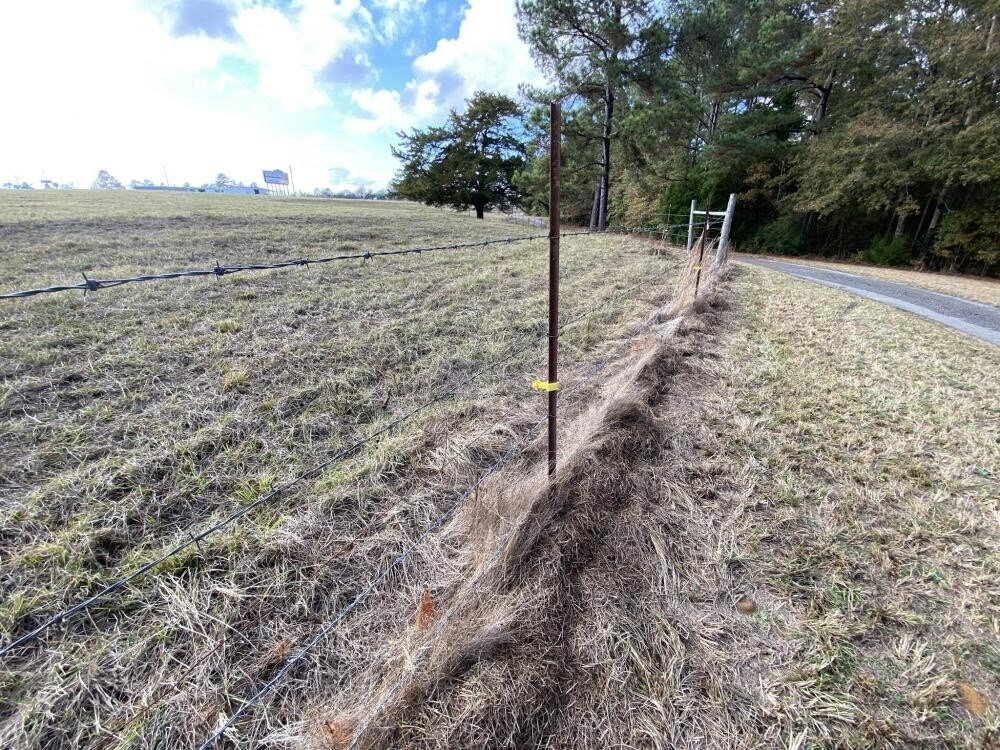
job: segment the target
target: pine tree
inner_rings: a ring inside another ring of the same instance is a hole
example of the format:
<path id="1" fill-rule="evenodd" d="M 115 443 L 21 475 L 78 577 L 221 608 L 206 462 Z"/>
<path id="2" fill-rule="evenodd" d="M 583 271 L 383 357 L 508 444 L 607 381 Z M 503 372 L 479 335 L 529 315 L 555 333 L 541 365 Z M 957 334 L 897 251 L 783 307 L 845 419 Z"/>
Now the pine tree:
<path id="1" fill-rule="evenodd" d="M 436 206 L 446 206 L 461 210 L 475 207 L 477 218 L 482 219 L 487 208 L 505 210 L 521 204 L 521 195 L 515 183 L 515 175 L 525 167 L 526 147 L 523 141 L 520 107 L 507 96 L 479 92 L 470 99 L 464 112 L 453 112 L 444 126 L 398 133 L 401 143 L 393 149 L 393 155 L 403 162 L 391 190 L 398 196 Z"/>

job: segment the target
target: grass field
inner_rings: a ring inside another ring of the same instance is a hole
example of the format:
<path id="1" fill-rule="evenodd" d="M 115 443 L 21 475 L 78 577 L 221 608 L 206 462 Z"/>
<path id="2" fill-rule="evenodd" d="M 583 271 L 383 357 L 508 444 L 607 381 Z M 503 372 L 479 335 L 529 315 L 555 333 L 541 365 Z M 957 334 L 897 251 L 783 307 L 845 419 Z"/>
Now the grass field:
<path id="1" fill-rule="evenodd" d="M 740 284 L 741 321 L 727 341 L 715 404 L 708 410 L 705 461 L 710 463 L 714 490 L 724 495 L 719 545 L 727 564 L 739 572 L 753 634 L 768 643 L 769 656 L 762 662 L 762 712 L 787 728 L 786 741 L 797 747 L 996 747 L 1000 739 L 1000 425 L 1000 349 L 878 304 L 762 269 L 744 269 Z"/>
<path id="2" fill-rule="evenodd" d="M 0 307 L 0 510 L 2 514 L 0 636 L 4 643 L 39 621 L 38 616 L 75 603 L 102 583 L 136 568 L 196 530 L 323 459 L 528 340 L 534 345 L 468 388 L 209 539 L 19 654 L 0 671 L 0 745 L 27 748 L 189 746 L 273 670 L 275 660 L 329 618 L 543 412 L 543 397 L 530 389 L 531 379 L 544 376 L 547 242 L 538 242 L 208 279 L 175 280 L 9 302 Z M 79 279 L 81 271 L 99 277 L 227 263 L 524 235 L 525 228 L 403 204 L 79 192 L 59 194 L 0 194 L 3 286 L 11 289 Z M 563 240 L 562 300 L 567 320 L 607 300 L 612 303 L 563 331 L 564 384 L 570 385 L 603 347 L 666 295 L 677 260 L 638 240 L 583 237 Z M 291 718 L 328 670 L 318 670 L 280 696 L 275 717 Z M 332 644 L 323 658 L 340 659 L 357 645 Z M 162 697 L 165 701 L 146 713 L 140 707 Z M 205 657 L 202 645 L 223 644 Z"/>
<path id="3" fill-rule="evenodd" d="M 883 306 L 761 269 L 740 267 L 677 320 L 648 316 L 667 303 L 682 260 L 642 239 L 586 236 L 564 239 L 562 291 L 565 319 L 599 306 L 563 332 L 563 464 L 553 493 L 545 482 L 538 441 L 432 536 L 218 745 L 344 749 L 359 727 L 364 747 L 982 748 L 1000 743 L 1000 406 L 998 349 Z M 0 305 L 0 644 L 86 594 L 286 480 L 528 340 L 532 346 L 463 390 L 233 524 L 0 664 L 0 747 L 172 748 L 194 746 L 264 683 L 539 420 L 544 398 L 528 386 L 544 373 L 546 242 L 536 242 L 206 279 L 188 279 L 34 298 Z M 401 204 L 81 193 L 0 196 L 0 238 L 5 288 L 146 271 L 518 235 L 532 230 Z M 582 377 L 628 331 L 611 369 Z"/>

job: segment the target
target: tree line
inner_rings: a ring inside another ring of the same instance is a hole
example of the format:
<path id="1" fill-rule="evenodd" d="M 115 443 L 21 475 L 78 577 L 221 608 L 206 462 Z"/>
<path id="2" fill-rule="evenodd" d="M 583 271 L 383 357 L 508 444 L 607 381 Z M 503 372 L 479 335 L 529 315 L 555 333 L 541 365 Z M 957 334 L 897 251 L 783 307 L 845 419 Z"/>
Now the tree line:
<path id="1" fill-rule="evenodd" d="M 107 170 L 101 169 L 90 186 L 92 190 L 113 190 L 124 189 L 124 185 Z M 220 172 L 212 183 L 204 183 L 200 186 L 202 189 L 213 188 L 240 187 L 257 187 L 257 183 L 253 182 L 248 186 Z M 147 178 L 140 180 L 134 179 L 129 182 L 129 188 L 146 187 L 153 187 L 158 184 Z M 184 182 L 182 187 L 191 189 L 192 185 L 188 182 Z M 160 182 L 159 186 L 166 186 L 166 182 Z"/>
<path id="2" fill-rule="evenodd" d="M 484 210 L 520 206 L 530 213 L 546 214 L 548 194 L 547 101 L 563 101 L 563 219 L 598 228 L 616 224 L 673 223 L 687 214 L 692 197 L 721 209 L 729 193 L 738 193 L 738 208 L 732 230 L 734 242 L 744 250 L 843 258 L 862 257 L 872 262 L 995 274 L 1000 270 L 1000 66 L 996 0 L 675 0 L 518 0 L 518 27 L 548 83 L 543 88 L 522 87 L 519 101 L 489 93 L 478 94 L 443 126 L 401 134 L 395 153 L 403 165 L 392 188 L 400 195 L 438 205 Z"/>

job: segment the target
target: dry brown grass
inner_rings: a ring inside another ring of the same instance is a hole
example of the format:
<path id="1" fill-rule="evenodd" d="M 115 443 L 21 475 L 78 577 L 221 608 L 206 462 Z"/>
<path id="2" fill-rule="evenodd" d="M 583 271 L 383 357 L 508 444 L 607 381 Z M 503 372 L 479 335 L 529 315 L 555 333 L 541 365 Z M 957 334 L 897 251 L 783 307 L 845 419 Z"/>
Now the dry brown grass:
<path id="1" fill-rule="evenodd" d="M 561 464 L 552 493 L 542 473 L 545 446 L 538 440 L 470 499 L 227 736 L 233 747 L 511 747 L 792 748 L 987 747 L 998 743 L 999 492 L 1000 356 L 996 349 L 867 301 L 756 269 L 744 269 L 691 305 L 672 310 L 665 289 L 567 335 Z M 107 315 L 107 295 L 15 307 L 13 358 L 0 401 L 6 465 L 0 623 L 16 631 L 31 608 L 71 601 L 110 570 L 146 560 L 193 520 L 233 507 L 413 403 L 421 394 L 495 355 L 544 310 L 544 252 L 524 258 L 504 248 L 494 264 L 451 257 L 407 265 L 323 271 L 312 286 L 278 273 L 217 283 L 181 282 L 167 300 L 120 290 L 115 317 Z M 450 403 L 279 501 L 9 663 L 0 674 L 0 739 L 19 748 L 191 746 L 275 673 L 294 650 L 328 621 L 539 418 L 540 399 L 510 382 L 540 358 L 534 353 L 459 402 Z M 579 310 L 614 292 L 605 281 L 611 252 L 618 289 L 678 260 L 653 257 L 647 243 L 607 236 L 568 243 L 564 299 Z M 303 238 L 373 219 L 295 215 L 291 203 L 256 228 L 275 235 L 300 225 Z M 399 206 L 413 235 L 393 237 L 391 243 L 467 230 L 441 214 Z M 615 353 L 612 364 L 589 382 L 579 376 L 600 351 Z M 502 319 L 473 342 L 464 338 L 468 320 Z M 149 328 L 162 315 L 189 320 L 178 328 Z M 251 306 L 233 305 L 233 292 L 253 294 Z M 510 231 L 487 221 L 470 231 Z M 288 310 L 308 311 L 294 328 Z"/>
<path id="2" fill-rule="evenodd" d="M 885 268 L 855 263 L 843 263 L 795 257 L 769 256 L 776 260 L 781 260 L 862 275 L 878 279 L 898 282 L 993 305 L 1000 306 L 1000 280 L 989 278 L 938 272 L 925 272 L 896 268 Z"/>
<path id="3" fill-rule="evenodd" d="M 985 747 L 998 742 L 1000 569 L 1000 538 L 998 534 L 1000 393 L 997 389 L 1000 361 L 997 349 L 874 303 L 764 271 L 747 269 L 742 286 L 745 317 L 730 339 L 704 451 L 716 474 L 740 479 L 719 487 L 734 509 L 719 545 L 760 610 L 750 616 L 774 649 L 761 682 L 765 712 L 804 747 Z"/>
<path id="4" fill-rule="evenodd" d="M 565 424 L 563 458 L 554 485 L 548 485 L 539 461 L 499 478 L 468 504 L 442 536 L 442 545 L 413 579 L 438 591 L 445 607 L 433 629 L 399 628 L 351 685 L 319 704 L 303 728 L 313 744 L 323 748 L 326 722 L 350 720 L 359 730 L 356 747 L 466 747 L 511 745 L 519 747 L 702 746 L 707 736 L 718 736 L 728 748 L 743 722 L 757 721 L 746 713 L 741 691 L 756 687 L 752 669 L 736 680 L 730 661 L 687 652 L 681 639 L 691 637 L 690 622 L 675 630 L 677 616 L 727 631 L 742 627 L 730 596 L 706 612 L 676 604 L 693 590 L 728 581 L 698 564 L 714 552 L 710 530 L 691 522 L 695 507 L 675 479 L 687 473 L 676 457 L 692 452 L 688 434 L 691 396 L 704 387 L 704 366 L 715 350 L 712 336 L 723 301 L 706 273 L 707 296 L 677 318 L 656 314 L 599 382 L 572 402 Z M 685 670 L 706 670 L 697 690 L 689 691 Z M 391 606 L 405 612 L 422 595 L 412 593 Z M 675 529 L 690 526 L 681 540 Z M 723 644 L 708 652 L 717 657 Z"/>
<path id="5" fill-rule="evenodd" d="M 995 349 L 876 305 L 760 270 L 739 272 L 736 311 L 721 320 L 718 308 L 704 303 L 658 342 L 647 337 L 613 368 L 619 374 L 593 393 L 570 424 L 566 455 L 553 498 L 538 473 L 503 478 L 458 518 L 397 607 L 413 611 L 421 586 L 435 586 L 444 610 L 432 631 L 398 627 L 356 682 L 317 699 L 313 717 L 350 717 L 363 732 L 359 746 L 424 748 L 492 746 L 704 748 L 812 747 L 887 748 L 992 747 L 998 742 L 998 570 L 997 483 L 1000 401 L 994 385 L 1000 358 Z M 301 730 L 316 738 L 309 720 Z M 499 541 L 505 554 L 490 554 Z"/>
<path id="6" fill-rule="evenodd" d="M 530 338 L 538 345 L 483 377 L 473 389 L 439 405 L 182 555 L 0 665 L 0 745 L 19 748 L 192 746 L 266 680 L 320 623 L 331 618 L 542 413 L 542 400 L 529 384 L 543 373 L 547 254 L 544 240 L 523 245 L 206 280 L 180 280 L 6 303 L 0 311 L 0 510 L 3 532 L 0 538 L 0 642 L 25 631 L 43 615 L 76 602 L 103 583 L 142 564 L 202 526 L 251 500 Z M 524 228 L 400 204 L 261 200 L 223 196 L 96 195 L 84 193 L 2 197 L 5 289 L 78 278 L 80 269 L 102 276 L 241 260 L 285 258 L 356 249 L 421 245 L 524 234 Z M 646 241 L 615 237 L 565 239 L 563 297 L 567 318 L 604 300 L 613 303 L 564 331 L 563 365 L 568 385 L 607 340 L 669 293 L 669 277 L 621 300 L 622 292 L 678 264 Z M 249 740 L 301 715 L 301 707 L 351 675 L 376 648 L 362 626 L 325 645 L 310 664 L 303 663 L 239 736 Z M 405 566 L 386 586 L 397 589 L 409 580 Z M 414 622 L 414 600 L 400 622 Z M 382 619 L 377 601 L 366 616 Z"/>

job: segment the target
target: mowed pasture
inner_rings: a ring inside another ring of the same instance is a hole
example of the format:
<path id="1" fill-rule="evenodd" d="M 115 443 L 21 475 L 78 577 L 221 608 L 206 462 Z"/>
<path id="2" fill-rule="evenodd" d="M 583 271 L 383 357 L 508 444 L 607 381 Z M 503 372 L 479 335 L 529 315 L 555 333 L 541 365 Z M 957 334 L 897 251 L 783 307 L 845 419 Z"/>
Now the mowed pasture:
<path id="1" fill-rule="evenodd" d="M 1000 739 L 1000 348 L 884 305 L 768 270 L 744 267 L 735 290 L 739 321 L 727 337 L 703 423 L 704 430 L 690 485 L 698 488 L 718 534 L 718 550 L 738 580 L 737 605 L 743 604 L 747 629 L 726 652 L 750 664 L 761 684 L 752 701 L 764 726 L 785 726 L 775 745 L 802 748 L 996 748 Z M 739 731 L 751 724 L 753 710 L 744 712 Z"/>
<path id="2" fill-rule="evenodd" d="M 0 645 L 9 641 L 228 514 L 485 367 L 474 382 L 174 558 L 3 660 L 0 666 L 0 746 L 17 748 L 186 747 L 197 743 L 278 669 L 288 655 L 332 617 L 544 414 L 544 397 L 529 386 L 545 373 L 547 241 L 539 241 L 209 278 L 181 279 L 7 301 L 0 304 Z M 122 192 L 0 193 L 0 265 L 3 291 L 139 273 L 479 240 L 544 232 L 491 218 L 485 221 L 409 204 Z M 563 330 L 563 387 L 571 386 L 635 322 L 668 297 L 679 259 L 646 240 L 619 236 L 583 236 L 563 239 L 562 300 L 565 321 L 593 310 Z M 331 635 L 233 736 L 248 743 L 270 733 L 341 690 L 373 644 Z M 406 569 L 382 588 L 407 589 Z M 358 614 L 378 622 L 377 597 Z"/>

